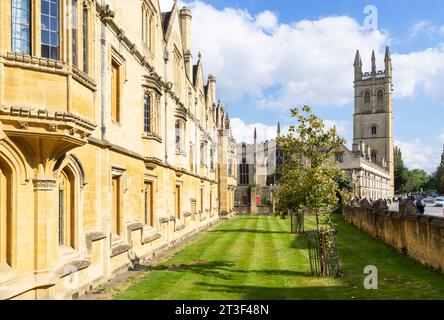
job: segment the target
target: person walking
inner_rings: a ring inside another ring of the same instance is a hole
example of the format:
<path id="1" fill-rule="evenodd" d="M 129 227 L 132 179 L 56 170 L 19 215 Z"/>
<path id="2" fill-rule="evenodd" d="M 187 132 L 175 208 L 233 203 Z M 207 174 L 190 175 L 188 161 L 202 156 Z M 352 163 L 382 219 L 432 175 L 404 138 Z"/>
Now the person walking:
<path id="1" fill-rule="evenodd" d="M 419 196 L 416 200 L 416 205 L 418 212 L 420 215 L 424 215 L 425 211 L 425 204 L 424 200 L 420 197 Z"/>

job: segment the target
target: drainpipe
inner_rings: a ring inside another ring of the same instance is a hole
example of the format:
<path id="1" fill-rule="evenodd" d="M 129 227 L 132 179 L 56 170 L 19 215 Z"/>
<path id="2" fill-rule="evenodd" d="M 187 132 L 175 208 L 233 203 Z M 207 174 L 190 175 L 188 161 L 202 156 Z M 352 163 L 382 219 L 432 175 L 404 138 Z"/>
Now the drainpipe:
<path id="1" fill-rule="evenodd" d="M 168 109 L 167 94 L 167 90 L 171 89 L 170 84 L 167 80 L 167 63 L 169 59 L 169 55 L 167 49 L 165 49 L 164 56 L 164 77 L 166 85 L 165 94 L 165 144 L 165 163 L 168 164 Z"/>
<path id="2" fill-rule="evenodd" d="M 107 95 L 106 88 L 107 81 L 106 72 L 106 23 L 102 18 L 101 27 L 101 139 L 105 141 L 106 129 L 106 120 L 105 116 L 106 100 L 106 93 Z M 101 4 L 104 9 L 106 5 L 105 0 L 101 0 Z"/>

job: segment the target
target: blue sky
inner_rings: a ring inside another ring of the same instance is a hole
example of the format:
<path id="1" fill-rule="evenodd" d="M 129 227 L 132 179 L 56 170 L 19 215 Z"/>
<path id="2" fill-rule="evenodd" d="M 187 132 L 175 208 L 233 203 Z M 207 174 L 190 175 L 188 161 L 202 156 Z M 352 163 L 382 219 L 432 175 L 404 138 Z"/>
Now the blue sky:
<path id="1" fill-rule="evenodd" d="M 346 0 L 314 0 L 310 1 L 288 0 L 269 1 L 261 0 L 202 0 L 198 1 L 182 1 L 179 5 L 188 5 L 193 11 L 193 54 L 202 51 L 205 73 L 214 73 L 218 80 L 218 94 L 226 105 L 233 120 L 234 133 L 238 140 L 251 140 L 253 127 L 258 127 L 258 134 L 265 139 L 273 136 L 278 120 L 284 128 L 294 122 L 289 117 L 289 107 L 310 104 L 316 113 L 332 125 L 337 125 L 341 134 L 350 141 L 352 137 L 353 93 L 353 62 L 356 49 L 360 49 L 365 69 L 370 69 L 370 53 L 374 48 L 377 53 L 378 67 L 383 68 L 383 53 L 386 45 L 390 46 L 394 67 L 394 89 L 395 143 L 401 147 L 406 164 L 411 168 L 422 168 L 431 173 L 438 165 L 444 142 L 444 27 L 444 1 L 438 0 L 413 1 L 399 0 L 368 1 Z M 377 28 L 370 29 L 365 23 L 368 13 L 364 13 L 364 8 L 372 4 L 377 10 Z M 164 9 L 170 5 L 172 0 L 160 0 Z"/>

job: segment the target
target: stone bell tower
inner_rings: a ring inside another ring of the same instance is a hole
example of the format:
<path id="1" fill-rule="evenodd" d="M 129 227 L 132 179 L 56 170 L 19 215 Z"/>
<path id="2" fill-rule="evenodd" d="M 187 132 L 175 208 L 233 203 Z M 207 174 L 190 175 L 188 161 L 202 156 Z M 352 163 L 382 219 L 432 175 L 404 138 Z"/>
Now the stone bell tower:
<path id="1" fill-rule="evenodd" d="M 390 194 L 394 197 L 394 146 L 393 137 L 394 135 L 392 97 L 393 93 L 392 74 L 392 63 L 389 49 L 387 46 L 385 54 L 385 70 L 377 71 L 376 64 L 375 52 L 372 53 L 372 68 L 371 72 L 362 73 L 362 62 L 359 51 L 357 51 L 354 64 L 355 103 L 354 118 L 354 128 L 353 151 L 358 152 L 369 160 L 389 171 L 391 179 L 390 188 Z"/>

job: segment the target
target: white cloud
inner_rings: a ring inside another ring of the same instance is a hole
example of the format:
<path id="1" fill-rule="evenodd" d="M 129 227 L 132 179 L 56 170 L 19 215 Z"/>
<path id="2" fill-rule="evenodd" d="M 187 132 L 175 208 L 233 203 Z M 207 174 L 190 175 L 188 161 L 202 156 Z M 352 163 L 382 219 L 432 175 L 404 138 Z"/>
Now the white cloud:
<path id="1" fill-rule="evenodd" d="M 188 4 L 192 11 L 193 17 L 192 32 L 194 55 L 201 49 L 203 55 L 205 72 L 218 75 L 219 94 L 228 102 L 235 102 L 246 96 L 254 97 L 257 107 L 269 107 L 286 109 L 292 105 L 306 104 L 342 106 L 353 100 L 353 65 L 356 49 L 360 48 L 369 68 L 370 55 L 373 48 L 379 52 L 380 62 L 383 61 L 383 50 L 388 41 L 387 33 L 377 31 L 369 31 L 352 18 L 344 16 L 328 17 L 313 21 L 305 20 L 290 24 L 280 23 L 276 14 L 269 11 L 262 12 L 255 16 L 244 10 L 228 8 L 218 10 L 211 6 L 200 1 L 194 1 Z"/>
<path id="2" fill-rule="evenodd" d="M 444 90 L 442 90 L 442 84 L 444 81 L 444 45 L 436 48 L 430 48 L 420 52 L 414 52 L 409 54 L 397 55 L 393 55 L 394 65 L 395 96 L 401 98 L 409 97 L 413 96 L 419 92 L 424 92 L 425 95 L 441 103 L 444 103 Z"/>
<path id="3" fill-rule="evenodd" d="M 425 35 L 433 39 L 440 36 L 444 35 L 444 26 L 437 26 L 432 23 L 429 21 L 420 21 L 416 23 L 410 28 L 410 37 L 413 37 L 412 38 Z"/>
<path id="4" fill-rule="evenodd" d="M 251 144 L 254 140 L 254 130 L 256 127 L 257 135 L 257 142 L 263 142 L 263 141 L 275 139 L 277 135 L 277 125 L 268 125 L 260 123 L 255 123 L 247 124 L 242 120 L 238 118 L 232 118 L 231 121 L 232 132 L 235 139 L 237 143 L 245 142 Z M 281 133 L 284 134 L 288 131 L 288 126 L 281 126 Z"/>
<path id="5" fill-rule="evenodd" d="M 173 6 L 174 2 L 174 0 L 159 0 L 160 7 L 162 12 L 170 11 Z"/>
<path id="6" fill-rule="evenodd" d="M 219 94 L 226 102 L 235 103 L 246 97 L 252 97 L 257 108 L 274 108 L 286 110 L 291 106 L 306 104 L 337 107 L 353 103 L 353 65 L 356 49 L 360 49 L 365 71 L 370 69 L 370 57 L 372 49 L 376 50 L 378 68 L 383 69 L 385 45 L 390 45 L 391 39 L 386 31 L 367 31 L 361 23 L 347 16 L 337 16 L 327 17 L 316 20 L 304 20 L 288 24 L 280 22 L 276 13 L 264 11 L 254 16 L 246 10 L 227 8 L 219 10 L 201 1 L 197 0 L 190 2 L 183 2 L 192 9 L 193 18 L 192 31 L 194 57 L 201 50 L 203 54 L 205 73 L 217 74 Z M 444 78 L 444 47 L 437 47 L 422 51 L 393 55 L 395 98 L 411 97 L 420 92 L 437 101 L 444 101 L 444 91 L 440 88 Z M 444 27 L 436 27 L 425 21 L 413 27 L 411 32 L 439 32 L 444 31 Z"/>
<path id="7" fill-rule="evenodd" d="M 415 139 L 414 141 L 408 142 L 396 140 L 395 143 L 396 146 L 400 147 L 404 163 L 409 169 L 422 169 L 429 173 L 434 172 L 438 166 L 440 161 L 440 151 L 427 146 L 424 146 L 420 140 L 421 139 Z"/>
<path id="8" fill-rule="evenodd" d="M 278 27 L 278 19 L 275 13 L 273 13 L 269 11 L 263 11 L 257 15 L 255 23 L 258 28 L 261 29 L 266 32 L 275 32 Z"/>

